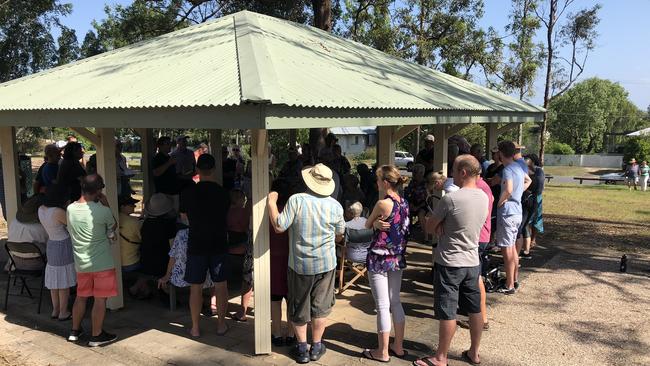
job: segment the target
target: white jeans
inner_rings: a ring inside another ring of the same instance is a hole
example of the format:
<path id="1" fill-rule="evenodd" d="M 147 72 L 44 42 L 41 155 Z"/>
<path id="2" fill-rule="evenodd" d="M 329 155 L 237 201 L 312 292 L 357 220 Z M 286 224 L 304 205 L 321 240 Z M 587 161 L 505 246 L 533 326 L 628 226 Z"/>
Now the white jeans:
<path id="1" fill-rule="evenodd" d="M 641 182 L 641 187 L 642 191 L 646 191 L 648 186 L 649 177 L 645 176 L 641 176 L 640 178 Z"/>
<path id="2" fill-rule="evenodd" d="M 402 270 L 397 271 L 381 272 L 368 272 L 371 289 L 376 304 L 377 312 L 377 326 L 378 332 L 391 332 L 391 313 L 394 324 L 400 324 L 405 322 L 405 314 L 401 303 L 400 296 L 402 277 Z"/>

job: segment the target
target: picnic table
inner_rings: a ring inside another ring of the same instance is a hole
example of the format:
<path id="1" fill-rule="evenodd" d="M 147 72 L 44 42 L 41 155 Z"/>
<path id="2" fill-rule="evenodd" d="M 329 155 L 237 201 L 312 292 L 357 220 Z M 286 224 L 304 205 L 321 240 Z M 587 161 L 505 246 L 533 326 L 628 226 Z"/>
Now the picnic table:
<path id="1" fill-rule="evenodd" d="M 553 175 L 547 174 L 546 176 L 545 174 L 545 178 L 547 182 L 547 183 L 551 183 L 549 182 L 554 178 Z"/>
<path id="2" fill-rule="evenodd" d="M 574 177 L 573 180 L 578 180 L 581 185 L 584 181 L 596 181 L 603 182 L 606 184 L 617 184 L 617 182 L 623 182 L 625 178 L 613 177 Z"/>

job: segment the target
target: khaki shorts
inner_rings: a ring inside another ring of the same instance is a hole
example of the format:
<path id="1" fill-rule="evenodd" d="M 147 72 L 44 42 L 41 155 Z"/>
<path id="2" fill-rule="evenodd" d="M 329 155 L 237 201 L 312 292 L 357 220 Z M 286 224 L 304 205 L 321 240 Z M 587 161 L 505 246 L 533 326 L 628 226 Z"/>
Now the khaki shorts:
<path id="1" fill-rule="evenodd" d="M 314 275 L 301 275 L 289 268 L 288 271 L 288 304 L 289 316 L 292 322 L 301 325 L 310 322 L 312 318 L 325 318 L 331 313 L 331 309 L 335 302 L 334 289 L 335 269 L 327 272 Z"/>

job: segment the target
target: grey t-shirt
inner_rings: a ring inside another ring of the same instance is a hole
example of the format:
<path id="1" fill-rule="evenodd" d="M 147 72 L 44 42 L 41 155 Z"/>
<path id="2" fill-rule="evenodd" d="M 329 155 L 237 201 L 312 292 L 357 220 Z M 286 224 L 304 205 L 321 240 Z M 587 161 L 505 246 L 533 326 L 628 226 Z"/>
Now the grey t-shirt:
<path id="1" fill-rule="evenodd" d="M 480 189 L 464 188 L 446 195 L 440 200 L 432 215 L 436 219 L 443 220 L 444 234 L 439 238 L 434 259 L 437 264 L 450 267 L 473 267 L 479 265 L 478 243 L 481 229 L 487 218 L 489 200 L 486 194 Z"/>

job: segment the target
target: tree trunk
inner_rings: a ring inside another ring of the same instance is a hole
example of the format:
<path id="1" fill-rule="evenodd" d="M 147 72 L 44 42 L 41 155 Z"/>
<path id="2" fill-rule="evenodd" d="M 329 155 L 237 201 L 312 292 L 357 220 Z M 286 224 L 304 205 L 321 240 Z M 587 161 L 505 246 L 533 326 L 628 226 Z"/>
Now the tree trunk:
<path id="1" fill-rule="evenodd" d="M 558 0 L 551 0 L 550 3 L 549 15 L 547 31 L 547 61 L 544 100 L 543 107 L 547 110 L 551 96 L 550 93 L 552 74 L 553 48 L 553 33 L 558 2 Z M 542 165 L 544 165 L 544 161 L 545 137 L 547 129 L 548 115 L 548 110 L 544 114 L 544 118 L 540 130 L 540 139 L 539 158 Z"/>
<path id="2" fill-rule="evenodd" d="M 312 0 L 312 4 L 314 16 L 314 26 L 331 33 L 332 27 L 331 0 Z M 324 136 L 328 133 L 328 129 L 312 128 L 309 132 L 310 153 L 314 163 L 318 162 L 318 155 L 320 150 L 324 145 Z"/>

